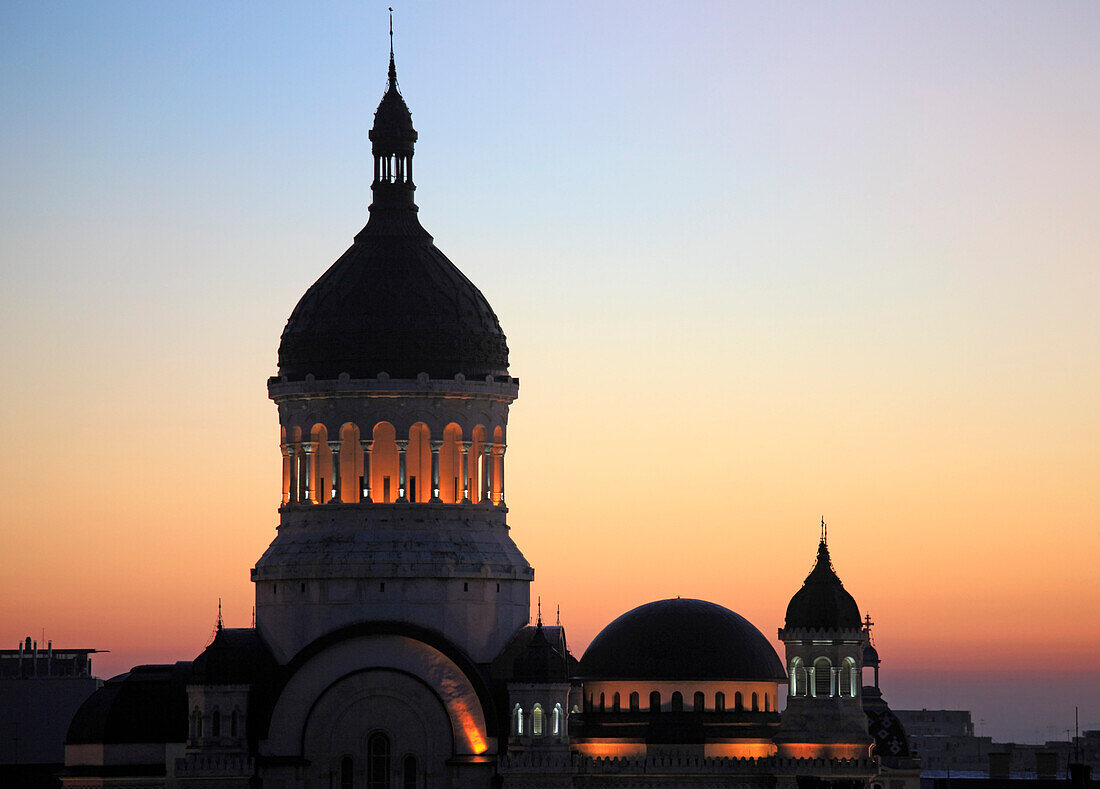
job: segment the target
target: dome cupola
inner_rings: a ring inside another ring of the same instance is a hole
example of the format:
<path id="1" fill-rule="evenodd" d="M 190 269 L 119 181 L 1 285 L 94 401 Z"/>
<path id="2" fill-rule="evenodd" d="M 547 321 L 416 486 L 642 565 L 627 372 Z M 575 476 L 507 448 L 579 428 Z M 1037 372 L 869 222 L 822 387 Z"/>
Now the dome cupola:
<path id="1" fill-rule="evenodd" d="M 854 598 L 845 590 L 841 581 L 832 567 L 826 539 L 823 533 L 819 546 L 815 566 L 805 580 L 803 585 L 790 601 L 786 612 L 785 625 L 786 629 L 858 629 L 862 626 L 859 610 Z"/>
<path id="2" fill-rule="evenodd" d="M 396 379 L 415 379 L 422 372 L 434 379 L 463 375 L 467 380 L 508 379 L 508 347 L 498 319 L 482 293 L 433 243 L 431 235 L 420 225 L 414 200 L 413 155 L 417 138 L 410 112 L 398 88 L 391 33 L 391 46 L 387 88 L 376 111 L 370 137 L 374 164 L 370 218 L 349 249 L 307 290 L 293 311 L 282 334 L 279 350 L 279 376 L 297 382 L 312 374 L 316 380 L 335 380 L 344 372 L 354 379 L 376 378 L 382 372 Z"/>

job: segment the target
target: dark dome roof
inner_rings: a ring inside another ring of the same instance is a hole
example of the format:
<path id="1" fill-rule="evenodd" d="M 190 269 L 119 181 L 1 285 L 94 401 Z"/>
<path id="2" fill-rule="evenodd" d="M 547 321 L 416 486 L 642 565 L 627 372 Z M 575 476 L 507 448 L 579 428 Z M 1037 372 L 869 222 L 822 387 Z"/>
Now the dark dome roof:
<path id="1" fill-rule="evenodd" d="M 816 564 L 801 588 L 790 600 L 786 613 L 786 628 L 825 629 L 858 629 L 862 626 L 859 610 L 854 598 L 846 591 L 832 567 L 827 546 L 823 538 L 819 545 Z"/>
<path id="2" fill-rule="evenodd" d="M 869 643 L 864 647 L 862 661 L 864 666 L 871 666 L 880 663 L 880 659 L 876 649 L 872 644 Z"/>
<path id="3" fill-rule="evenodd" d="M 453 378 L 458 372 L 473 380 L 507 375 L 508 349 L 498 319 L 481 293 L 432 243 L 430 235 L 377 235 L 372 232 L 375 216 L 348 251 L 305 293 L 292 313 L 283 332 L 279 352 L 279 374 L 298 381 L 311 373 L 319 380 L 336 378 L 345 371 L 353 378 L 372 378 L 384 371 L 394 378 L 414 378 L 423 371 L 435 378 Z"/>
<path id="4" fill-rule="evenodd" d="M 909 758 L 911 754 L 908 738 L 902 723 L 884 700 L 877 688 L 866 686 L 863 690 L 863 708 L 868 721 L 868 733 L 875 739 L 876 753 L 887 766 L 891 766 L 891 760 Z"/>
<path id="5" fill-rule="evenodd" d="M 257 678 L 271 674 L 276 669 L 276 664 L 266 645 L 255 629 L 219 628 L 212 643 L 192 662 L 192 684 L 204 685 L 252 684 Z"/>
<path id="6" fill-rule="evenodd" d="M 747 620 L 727 608 L 702 600 L 676 598 L 649 603 L 623 614 L 603 629 L 590 644 L 580 662 L 580 676 L 587 678 L 670 680 L 733 680 L 786 681 L 785 673 L 776 652 L 760 631 Z"/>
<path id="7" fill-rule="evenodd" d="M 135 667 L 129 672 L 112 678 L 85 700 L 74 716 L 66 737 L 66 744 L 158 743 L 181 743 L 187 740 L 188 717 L 186 688 L 191 672 L 191 662 L 178 662 L 173 665 L 147 665 Z"/>
<path id="8" fill-rule="evenodd" d="M 296 381 L 312 373 L 319 380 L 331 380 L 346 372 L 353 378 L 373 378 L 384 371 L 394 378 L 416 378 L 422 371 L 434 378 L 451 378 L 460 373 L 472 380 L 507 376 L 508 347 L 497 318 L 483 294 L 437 249 L 417 218 L 410 163 L 416 136 L 407 105 L 396 88 L 396 73 L 391 52 L 389 85 L 377 110 L 371 136 L 373 153 L 378 161 L 409 158 L 407 177 L 378 176 L 372 185 L 374 199 L 368 224 L 356 237 L 353 245 L 309 288 L 294 309 L 283 332 L 279 350 L 279 374 Z"/>
<path id="9" fill-rule="evenodd" d="M 513 681 L 524 683 L 549 683 L 566 682 L 568 673 L 566 660 L 562 653 L 553 647 L 547 639 L 540 620 L 525 648 L 515 660 L 513 666 Z"/>

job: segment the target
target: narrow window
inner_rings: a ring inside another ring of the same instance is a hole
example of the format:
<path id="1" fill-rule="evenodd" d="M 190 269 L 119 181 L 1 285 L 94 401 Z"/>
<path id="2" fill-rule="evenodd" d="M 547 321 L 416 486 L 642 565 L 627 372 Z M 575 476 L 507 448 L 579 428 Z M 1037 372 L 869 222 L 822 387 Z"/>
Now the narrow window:
<path id="1" fill-rule="evenodd" d="M 743 703 L 743 698 L 742 693 L 739 691 L 735 693 L 735 698 L 734 702 L 735 706 L 735 711 L 740 712 L 744 710 Z"/>
<path id="2" fill-rule="evenodd" d="M 654 691 L 650 693 L 649 710 L 652 713 L 658 713 L 661 709 L 661 697 L 659 691 Z"/>
<path id="3" fill-rule="evenodd" d="M 764 711 L 769 713 L 770 709 L 770 703 L 769 694 L 765 692 L 764 697 Z"/>
<path id="4" fill-rule="evenodd" d="M 605 694 L 601 692 L 599 700 L 599 712 L 604 714 L 605 710 Z"/>
<path id="5" fill-rule="evenodd" d="M 640 708 L 640 700 L 638 692 L 631 692 L 629 699 L 629 708 L 631 712 L 638 712 Z"/>
<path id="6" fill-rule="evenodd" d="M 755 691 L 751 696 L 752 711 L 755 712 L 759 711 L 759 704 L 758 695 Z"/>
<path id="7" fill-rule="evenodd" d="M 341 789 L 353 789 L 353 759 L 349 756 L 344 756 L 341 761 L 340 768 L 340 785 Z"/>
<path id="8" fill-rule="evenodd" d="M 468 582 L 464 582 L 463 589 L 464 593 L 469 591 L 469 584 Z"/>
<path id="9" fill-rule="evenodd" d="M 367 789 L 390 789 L 390 749 L 388 737 L 384 733 L 376 732 L 368 739 Z"/>
<path id="10" fill-rule="evenodd" d="M 409 479 L 409 498 L 408 496 L 410 502 L 416 502 L 417 477 L 412 475 Z"/>
<path id="11" fill-rule="evenodd" d="M 230 724 L 230 736 L 236 738 L 238 735 L 238 729 L 239 713 L 236 709 L 231 713 Z"/>
<path id="12" fill-rule="evenodd" d="M 534 706 L 532 713 L 532 734 L 535 736 L 542 736 L 543 732 L 543 711 L 540 704 L 536 703 Z"/>
<path id="13" fill-rule="evenodd" d="M 725 697 L 724 693 L 719 691 L 715 696 L 715 712 L 725 712 Z"/>
<path id="14" fill-rule="evenodd" d="M 814 671 L 814 685 L 815 695 L 819 697 L 827 697 L 832 695 L 832 690 L 831 679 L 832 669 L 830 661 L 824 657 L 815 658 L 813 665 Z"/>
<path id="15" fill-rule="evenodd" d="M 705 695 L 701 692 L 696 691 L 694 695 L 694 701 L 693 708 L 695 712 L 705 712 Z"/>
<path id="16" fill-rule="evenodd" d="M 385 582 L 380 582 L 380 584 L 379 591 L 383 593 L 385 592 Z"/>
<path id="17" fill-rule="evenodd" d="M 211 735 L 214 739 L 220 737 L 221 731 L 221 716 L 219 711 L 215 710 L 212 714 L 211 719 Z"/>
<path id="18" fill-rule="evenodd" d="M 501 590 L 500 589 L 500 582 L 496 583 L 496 591 L 498 594 Z"/>
<path id="19" fill-rule="evenodd" d="M 517 703 L 514 708 L 513 712 L 514 724 L 514 731 L 517 736 L 522 736 L 524 733 L 523 711 L 521 706 Z"/>
<path id="20" fill-rule="evenodd" d="M 203 736 L 203 717 L 199 713 L 197 720 L 197 736 L 200 740 Z"/>
<path id="21" fill-rule="evenodd" d="M 612 711 L 616 713 L 621 711 L 620 692 L 615 692 L 613 696 L 612 705 Z"/>
<path id="22" fill-rule="evenodd" d="M 681 692 L 676 691 L 672 694 L 671 703 L 671 711 L 676 712 L 683 712 L 683 697 Z"/>
<path id="23" fill-rule="evenodd" d="M 391 502 L 391 477 L 387 475 L 383 479 L 383 500 L 386 504 Z"/>
<path id="24" fill-rule="evenodd" d="M 417 785 L 417 760 L 415 756 L 410 754 L 405 757 L 403 761 L 403 775 L 402 779 L 403 789 L 416 789 Z"/>
<path id="25" fill-rule="evenodd" d="M 552 727 L 553 735 L 560 735 L 562 731 L 562 726 L 563 710 L 561 704 L 557 703 L 553 711 Z"/>

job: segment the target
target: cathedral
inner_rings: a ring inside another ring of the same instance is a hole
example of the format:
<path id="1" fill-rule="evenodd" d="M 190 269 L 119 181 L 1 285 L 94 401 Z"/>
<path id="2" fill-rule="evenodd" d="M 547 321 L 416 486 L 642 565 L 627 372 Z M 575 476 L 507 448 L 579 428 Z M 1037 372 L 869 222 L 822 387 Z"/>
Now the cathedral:
<path id="1" fill-rule="evenodd" d="M 833 568 L 823 530 L 813 569 L 789 602 L 782 630 L 783 659 L 753 623 L 714 602 L 680 598 L 643 603 L 607 625 L 577 660 L 560 624 L 530 623 L 533 570 L 508 532 L 505 467 L 509 408 L 519 395 L 519 380 L 511 375 L 505 334 L 485 297 L 436 246 L 418 218 L 412 169 L 417 132 L 398 86 L 391 41 L 388 81 L 369 135 L 374 162 L 370 218 L 347 251 L 303 295 L 287 321 L 268 391 L 278 410 L 282 457 L 282 498 L 276 535 L 252 571 L 256 603 L 254 628 L 223 628 L 193 661 L 141 666 L 108 681 L 81 706 L 68 729 L 64 787 L 263 787 L 267 789 L 383 789 L 525 787 L 748 787 L 913 789 L 920 775 L 900 725 L 878 691 L 879 661 L 865 620 Z"/>

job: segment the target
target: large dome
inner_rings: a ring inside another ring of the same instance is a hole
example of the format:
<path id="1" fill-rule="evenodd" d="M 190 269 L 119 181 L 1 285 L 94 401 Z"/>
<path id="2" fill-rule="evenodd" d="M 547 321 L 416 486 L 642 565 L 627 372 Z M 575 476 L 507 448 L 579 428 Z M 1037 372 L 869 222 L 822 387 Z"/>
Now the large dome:
<path id="1" fill-rule="evenodd" d="M 507 375 L 508 349 L 498 319 L 479 290 L 436 248 L 427 232 L 392 235 L 392 218 L 378 229 L 375 215 L 354 243 L 302 297 L 284 328 L 279 349 L 279 374 L 296 381 L 311 373 L 318 379 L 335 379 L 343 372 L 354 378 L 372 378 L 384 371 L 394 378 L 414 378 L 423 371 L 435 378 L 452 378 L 460 372 L 469 379 Z M 406 223 L 420 228 L 413 215 Z"/>
<path id="2" fill-rule="evenodd" d="M 676 598 L 649 603 L 623 614 L 602 630 L 589 646 L 580 662 L 580 675 L 587 679 L 708 680 L 738 680 L 784 682 L 786 678 L 782 665 L 774 649 L 761 632 L 747 620 L 727 608 L 702 600 Z"/>
<path id="3" fill-rule="evenodd" d="M 819 544 L 816 563 L 803 585 L 790 601 L 786 613 L 786 629 L 859 629 L 862 624 L 858 606 L 851 594 L 846 591 L 832 567 L 826 543 L 823 538 Z"/>
<path id="4" fill-rule="evenodd" d="M 398 89 L 396 71 L 391 50 L 388 84 L 370 133 L 374 163 L 373 200 L 370 219 L 351 247 L 306 292 L 292 313 L 283 332 L 279 350 L 279 375 L 298 381 L 311 374 L 318 380 L 331 380 L 346 372 L 353 378 L 372 378 L 385 371 L 393 378 L 415 378 L 422 372 L 433 378 L 451 378 L 460 373 L 471 380 L 507 375 L 509 349 L 496 316 L 481 292 L 437 249 L 417 218 L 412 175 L 413 150 L 417 135 L 407 106 Z"/>

